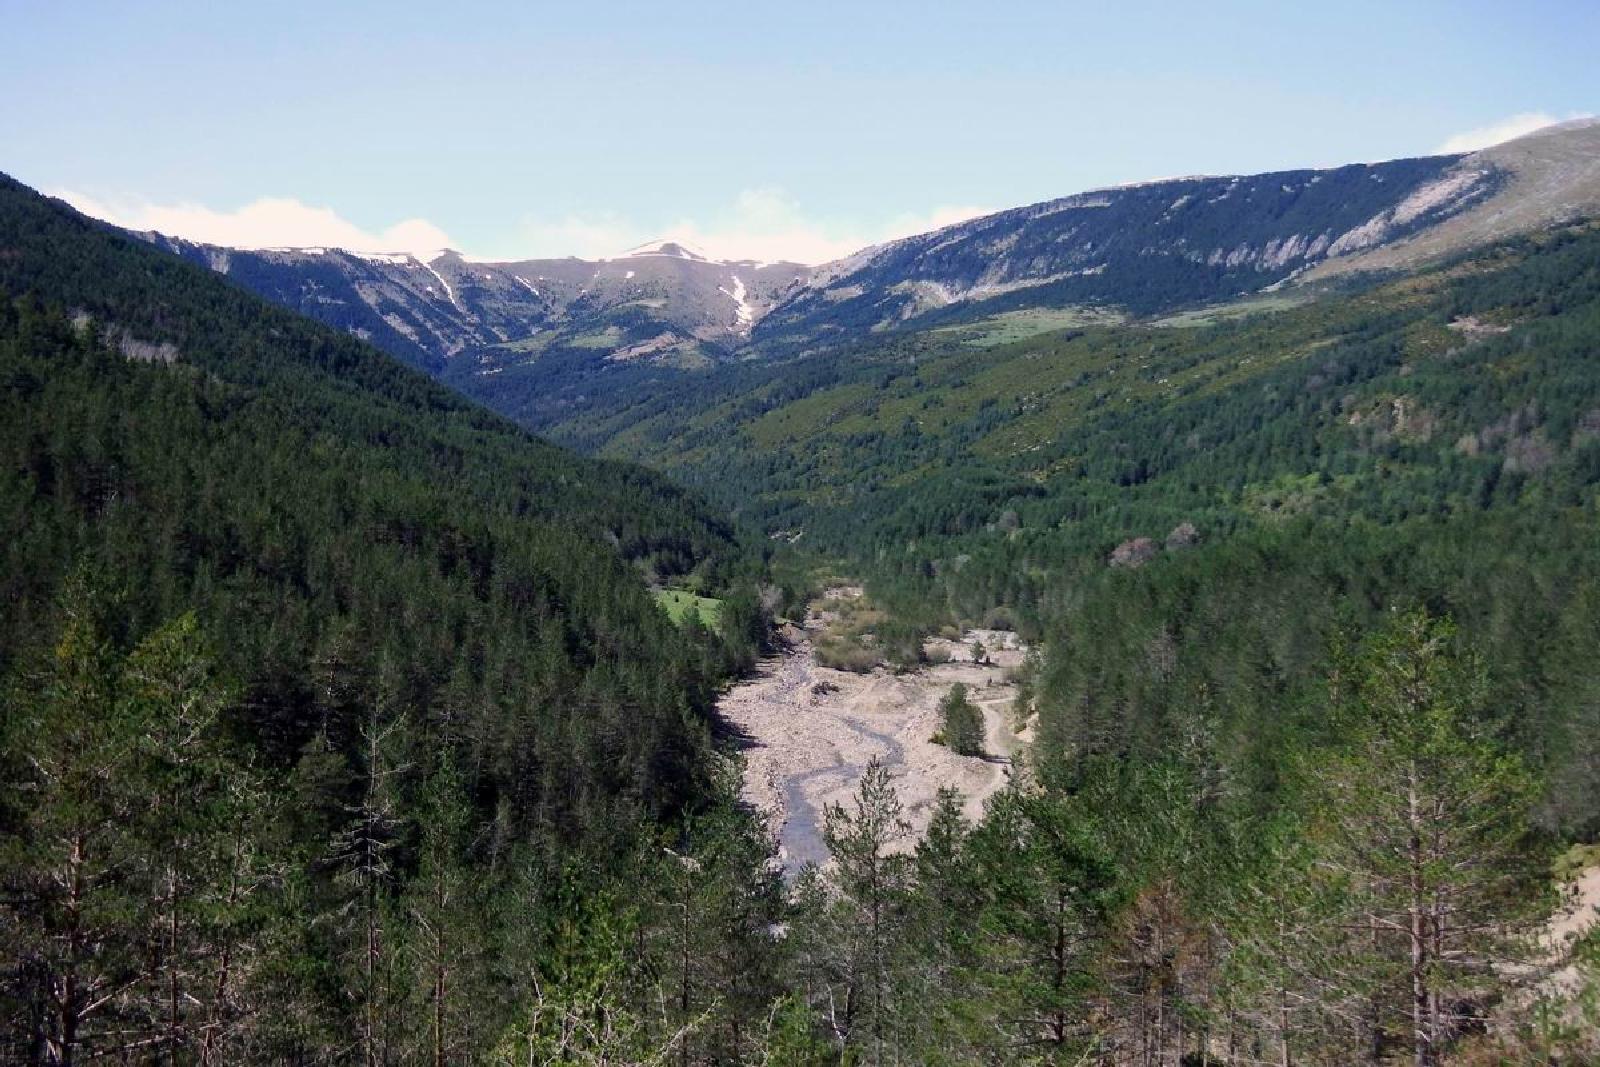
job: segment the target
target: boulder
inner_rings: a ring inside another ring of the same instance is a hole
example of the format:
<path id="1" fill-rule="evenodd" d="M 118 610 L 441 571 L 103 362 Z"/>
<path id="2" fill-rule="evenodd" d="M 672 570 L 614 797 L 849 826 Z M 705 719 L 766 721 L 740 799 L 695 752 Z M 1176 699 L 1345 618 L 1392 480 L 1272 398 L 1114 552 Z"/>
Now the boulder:
<path id="1" fill-rule="evenodd" d="M 1165 545 L 1168 550 L 1186 549 L 1197 544 L 1200 539 L 1197 528 L 1190 522 L 1185 521 L 1173 529 L 1166 537 Z"/>
<path id="2" fill-rule="evenodd" d="M 1158 550 L 1156 543 L 1149 537 L 1138 537 L 1126 541 L 1118 545 L 1112 552 L 1108 560 L 1110 566 L 1135 568 L 1143 565 L 1156 557 Z"/>

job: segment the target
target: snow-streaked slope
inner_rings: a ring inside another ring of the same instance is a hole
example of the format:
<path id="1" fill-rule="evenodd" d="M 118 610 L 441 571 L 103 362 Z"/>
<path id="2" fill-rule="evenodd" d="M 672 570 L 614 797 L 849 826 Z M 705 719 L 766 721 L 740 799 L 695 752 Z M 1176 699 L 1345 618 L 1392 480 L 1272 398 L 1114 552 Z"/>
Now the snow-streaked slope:
<path id="1" fill-rule="evenodd" d="M 712 358 L 743 344 L 755 320 L 810 273 L 808 267 L 791 263 L 761 264 L 716 262 L 680 241 L 656 241 L 606 260 L 555 259 L 496 262 L 469 259 L 450 249 L 420 256 L 404 253 L 355 253 L 329 248 L 237 250 L 203 245 L 147 233 L 143 237 L 225 274 L 260 294 L 368 339 L 403 359 L 435 372 L 467 353 L 491 370 L 511 352 L 525 354 L 534 346 L 573 342 L 604 357 L 613 352 L 634 351 L 646 340 L 651 358 Z"/>

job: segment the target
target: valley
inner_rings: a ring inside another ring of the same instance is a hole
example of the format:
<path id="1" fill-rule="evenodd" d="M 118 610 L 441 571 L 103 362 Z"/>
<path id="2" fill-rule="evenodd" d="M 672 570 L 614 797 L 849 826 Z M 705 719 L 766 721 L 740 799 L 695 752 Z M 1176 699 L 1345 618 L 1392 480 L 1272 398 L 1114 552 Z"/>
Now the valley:
<path id="1" fill-rule="evenodd" d="M 765 819 L 778 841 L 780 859 L 791 876 L 806 864 L 824 864 L 829 858 L 822 834 L 823 814 L 831 805 L 849 805 L 869 760 L 876 758 L 889 770 L 904 807 L 909 830 L 896 841 L 897 850 L 910 851 L 925 831 L 938 790 L 951 787 L 963 796 L 965 814 L 974 822 L 981 818 L 984 801 L 1005 783 L 1026 742 L 1013 731 L 1012 712 L 1017 690 L 1010 678 L 1027 653 L 1011 633 L 969 631 L 956 640 L 933 638 L 928 643 L 934 662 L 898 674 L 880 666 L 864 674 L 820 666 L 813 641 L 822 631 L 826 620 L 814 609 L 780 655 L 759 662 L 754 675 L 734 685 L 719 700 L 716 711 L 734 731 L 744 762 L 745 797 Z M 986 742 L 983 756 L 963 756 L 932 740 L 940 728 L 938 703 L 957 682 L 965 685 L 984 715 Z M 975 643 L 986 650 L 982 664 L 972 660 Z"/>
<path id="2" fill-rule="evenodd" d="M 113 229 L 6 178 L 0 185 L 0 941 L 0 1061 L 42 1063 L 549 1063 L 1058 1065 L 1586 1063 L 1600 1058 L 1600 668 L 1600 202 L 1600 123 L 1558 125 L 1515 148 L 1304 171 L 1123 185 L 997 213 L 813 267 L 708 257 L 666 240 L 607 259 L 477 262 L 461 255 L 220 248 Z M 1398 264 L 1393 271 L 1318 270 L 1333 260 Z"/>

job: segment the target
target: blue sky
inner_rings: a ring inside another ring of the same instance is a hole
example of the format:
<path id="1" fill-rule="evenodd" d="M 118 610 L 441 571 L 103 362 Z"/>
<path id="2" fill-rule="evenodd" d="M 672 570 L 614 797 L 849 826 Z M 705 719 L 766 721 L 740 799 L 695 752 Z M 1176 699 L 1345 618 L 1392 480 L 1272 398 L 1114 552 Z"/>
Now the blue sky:
<path id="1" fill-rule="evenodd" d="M 968 215 L 1108 184 L 1188 173 L 1246 172 L 1421 154 L 1600 109 L 1600 5 L 1591 1 L 1270 3 L 877 2 L 527 2 L 114 3 L 0 0 L 0 170 L 117 221 L 237 244 L 344 244 L 412 250 L 446 244 L 483 257 L 610 253 L 655 236 L 682 235 L 718 254 L 815 259 Z"/>

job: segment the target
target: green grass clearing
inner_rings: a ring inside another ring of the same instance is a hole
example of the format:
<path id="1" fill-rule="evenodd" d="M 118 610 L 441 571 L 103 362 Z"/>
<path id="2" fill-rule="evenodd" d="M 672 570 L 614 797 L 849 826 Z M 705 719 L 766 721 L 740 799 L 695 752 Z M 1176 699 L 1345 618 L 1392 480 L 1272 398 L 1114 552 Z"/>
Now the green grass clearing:
<path id="1" fill-rule="evenodd" d="M 1230 302 L 1182 311 L 1152 321 L 1150 325 L 1158 327 L 1192 328 L 1209 326 L 1258 314 L 1283 311 L 1303 305 L 1311 299 L 1310 295 L 1300 294 L 1273 293 Z"/>
<path id="2" fill-rule="evenodd" d="M 1002 313 L 978 322 L 937 328 L 930 333 L 966 335 L 961 338 L 963 344 L 973 347 L 986 348 L 1021 340 L 1059 330 L 1077 327 L 1114 325 L 1124 320 L 1124 316 L 1112 310 L 1087 307 L 1069 307 L 1060 309 L 1046 308 L 1024 309 Z"/>
<path id="3" fill-rule="evenodd" d="M 719 599 L 703 597 L 683 590 L 671 589 L 661 589 L 654 592 L 657 602 L 666 612 L 675 625 L 682 625 L 691 610 L 696 611 L 701 624 L 714 630 L 719 626 L 723 601 Z"/>
<path id="4" fill-rule="evenodd" d="M 570 338 L 566 343 L 570 348 L 595 349 L 618 347 L 623 343 L 623 331 L 613 324 L 598 332 Z"/>

